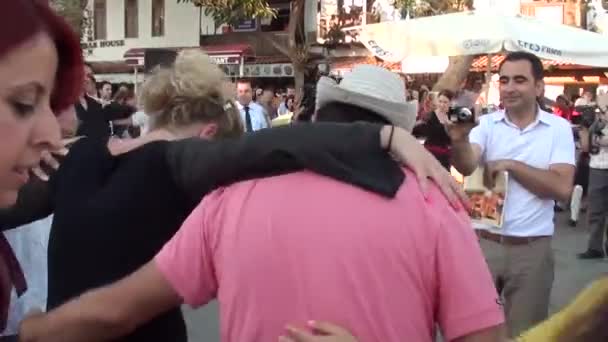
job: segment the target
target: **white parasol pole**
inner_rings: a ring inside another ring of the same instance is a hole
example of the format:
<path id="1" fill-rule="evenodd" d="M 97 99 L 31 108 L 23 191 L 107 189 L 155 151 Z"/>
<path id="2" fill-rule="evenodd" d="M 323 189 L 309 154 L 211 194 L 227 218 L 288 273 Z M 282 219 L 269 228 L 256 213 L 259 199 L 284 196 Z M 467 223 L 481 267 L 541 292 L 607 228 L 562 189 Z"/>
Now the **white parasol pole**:
<path id="1" fill-rule="evenodd" d="M 134 68 L 134 93 L 137 94 L 138 86 L 138 68 L 136 65 Z"/>
<path id="2" fill-rule="evenodd" d="M 487 65 L 486 71 L 485 90 L 485 97 L 486 105 L 488 105 L 488 103 L 490 87 L 492 72 L 492 54 L 488 54 L 487 57 L 488 60 Z"/>

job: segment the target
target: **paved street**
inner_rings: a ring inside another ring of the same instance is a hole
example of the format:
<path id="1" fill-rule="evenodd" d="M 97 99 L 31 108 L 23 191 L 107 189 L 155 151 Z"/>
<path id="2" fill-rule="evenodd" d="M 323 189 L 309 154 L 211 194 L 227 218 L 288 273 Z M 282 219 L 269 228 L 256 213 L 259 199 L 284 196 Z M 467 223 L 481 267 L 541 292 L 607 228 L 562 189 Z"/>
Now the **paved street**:
<path id="1" fill-rule="evenodd" d="M 585 251 L 587 239 L 586 226 L 581 222 L 577 228 L 571 228 L 567 226 L 567 218 L 565 214 L 560 214 L 557 218 L 558 226 L 554 246 L 556 262 L 556 275 L 552 295 L 551 311 L 556 311 L 567 303 L 577 293 L 599 275 L 608 272 L 608 260 L 596 261 L 581 261 L 576 258 L 576 253 Z M 214 302 L 204 308 L 195 311 L 185 308 L 188 325 L 188 331 L 191 342 L 212 342 L 219 341 L 217 310 L 217 306 Z"/>

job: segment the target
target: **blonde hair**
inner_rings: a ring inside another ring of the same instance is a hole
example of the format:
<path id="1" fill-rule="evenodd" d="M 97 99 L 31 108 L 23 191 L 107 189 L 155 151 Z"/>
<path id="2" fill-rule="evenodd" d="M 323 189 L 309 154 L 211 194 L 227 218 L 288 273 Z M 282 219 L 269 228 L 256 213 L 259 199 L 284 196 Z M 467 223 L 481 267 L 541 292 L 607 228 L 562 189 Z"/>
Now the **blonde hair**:
<path id="1" fill-rule="evenodd" d="M 178 55 L 174 64 L 171 68 L 159 68 L 146 80 L 141 89 L 140 100 L 145 112 L 150 116 L 153 128 L 178 128 L 188 126 L 195 123 L 204 123 L 213 122 L 219 126 L 215 137 L 233 137 L 241 135 L 244 131 L 239 112 L 230 95 L 228 84 L 224 73 L 208 56 L 198 49 L 183 51 Z"/>

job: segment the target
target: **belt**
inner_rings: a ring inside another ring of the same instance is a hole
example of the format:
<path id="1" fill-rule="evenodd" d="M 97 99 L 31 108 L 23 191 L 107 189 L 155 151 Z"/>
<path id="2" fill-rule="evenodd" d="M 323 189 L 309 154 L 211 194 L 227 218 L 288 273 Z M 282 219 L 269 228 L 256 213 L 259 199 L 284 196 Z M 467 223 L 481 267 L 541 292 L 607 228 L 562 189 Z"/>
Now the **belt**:
<path id="1" fill-rule="evenodd" d="M 552 236 L 533 236 L 529 237 L 509 236 L 492 233 L 488 231 L 484 230 L 478 230 L 477 233 L 478 237 L 501 244 L 506 245 L 522 245 L 529 244 L 540 239 L 546 238 L 550 238 Z"/>

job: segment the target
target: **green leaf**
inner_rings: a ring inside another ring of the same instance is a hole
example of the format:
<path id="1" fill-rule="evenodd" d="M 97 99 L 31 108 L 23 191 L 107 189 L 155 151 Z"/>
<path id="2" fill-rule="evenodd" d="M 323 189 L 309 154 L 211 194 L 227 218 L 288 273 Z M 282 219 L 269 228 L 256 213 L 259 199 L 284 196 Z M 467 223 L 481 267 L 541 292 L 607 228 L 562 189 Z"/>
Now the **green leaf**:
<path id="1" fill-rule="evenodd" d="M 177 0 L 178 3 L 183 2 L 189 2 L 197 6 L 203 6 L 205 9 L 205 15 L 210 16 L 219 24 L 234 24 L 241 20 L 245 20 L 255 18 L 268 17 L 272 17 L 276 16 L 276 11 L 270 7 L 266 0 Z"/>

